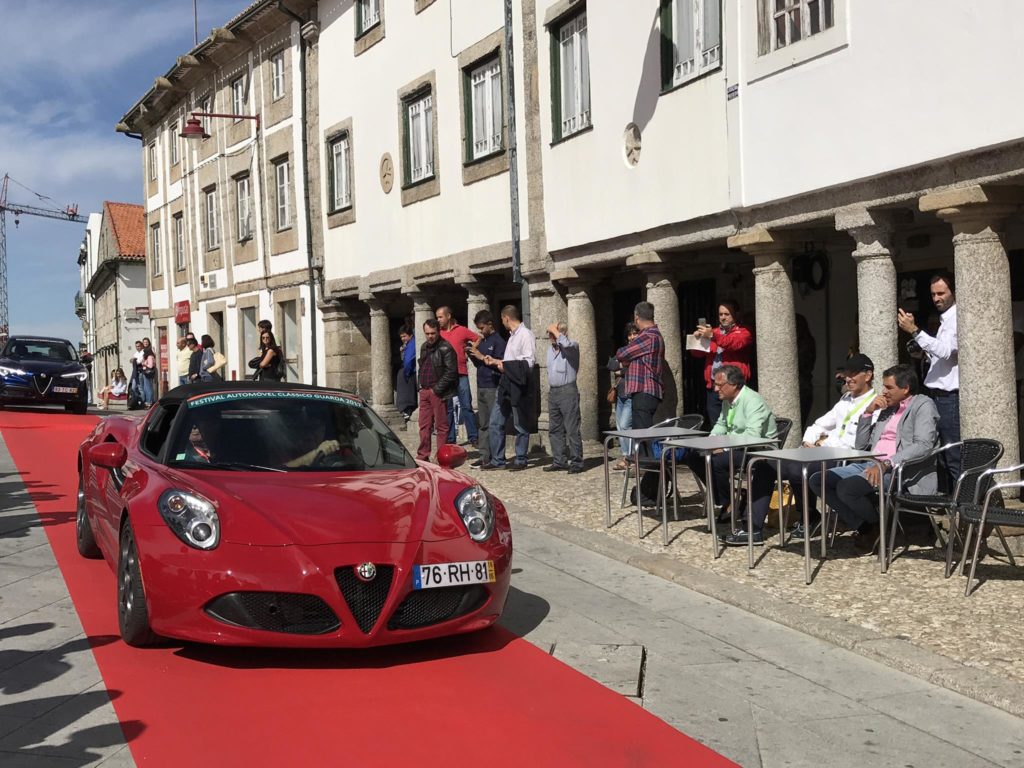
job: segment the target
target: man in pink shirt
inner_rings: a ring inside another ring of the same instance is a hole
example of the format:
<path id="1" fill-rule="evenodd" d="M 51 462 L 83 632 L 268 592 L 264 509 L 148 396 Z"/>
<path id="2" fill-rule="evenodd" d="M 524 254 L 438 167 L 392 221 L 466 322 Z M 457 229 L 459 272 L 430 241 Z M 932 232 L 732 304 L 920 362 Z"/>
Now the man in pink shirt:
<path id="1" fill-rule="evenodd" d="M 459 325 L 452 315 L 450 307 L 442 306 L 436 310 L 436 318 L 440 326 L 440 335 L 455 349 L 458 368 L 458 390 L 448 403 L 448 415 L 449 431 L 447 437 L 447 443 L 455 443 L 457 429 L 454 404 L 456 397 L 459 402 L 462 422 L 466 427 L 469 441 L 476 447 L 478 440 L 478 426 L 473 411 L 472 397 L 468 375 L 466 349 L 467 344 L 475 344 L 480 340 L 480 336 L 466 327 Z"/>
<path id="2" fill-rule="evenodd" d="M 873 452 L 882 459 L 885 470 L 884 478 L 880 478 L 880 471 L 874 463 L 859 463 L 833 468 L 824 473 L 828 501 L 843 523 L 860 534 L 855 540 L 857 547 L 868 551 L 872 549 L 878 534 L 877 490 L 881 481 L 882 488 L 888 488 L 893 467 L 921 459 L 937 447 L 939 415 L 934 402 L 925 395 L 918 394 L 919 380 L 915 371 L 910 365 L 897 365 L 883 372 L 883 391 L 862 411 L 857 427 L 856 449 Z M 934 461 L 907 466 L 903 476 L 904 488 L 913 494 L 934 494 L 937 490 L 937 475 Z M 817 473 L 809 479 L 809 487 L 816 495 L 821 496 L 822 473 Z"/>

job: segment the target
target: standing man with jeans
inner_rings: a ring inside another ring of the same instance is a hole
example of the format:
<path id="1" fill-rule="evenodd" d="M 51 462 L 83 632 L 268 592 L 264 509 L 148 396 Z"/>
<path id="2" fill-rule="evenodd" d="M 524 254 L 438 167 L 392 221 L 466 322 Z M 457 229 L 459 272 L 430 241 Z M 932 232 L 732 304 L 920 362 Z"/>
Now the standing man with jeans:
<path id="1" fill-rule="evenodd" d="M 435 433 L 438 450 L 445 443 L 448 429 L 446 402 L 456 391 L 458 374 L 455 352 L 449 343 L 440 337 L 439 322 L 432 318 L 425 321 L 423 327 L 425 340 L 420 352 L 419 363 L 419 415 L 418 420 L 420 439 L 416 459 L 428 461 L 431 453 L 431 433 Z"/>
<path id="2" fill-rule="evenodd" d="M 436 310 L 436 317 L 440 327 L 441 337 L 453 347 L 457 358 L 458 372 L 457 392 L 452 395 L 459 400 L 462 421 L 466 426 L 468 439 L 475 447 L 478 443 L 479 436 L 476 419 L 474 415 L 471 390 L 469 382 L 466 353 L 467 345 L 479 342 L 479 336 L 464 326 L 459 325 L 452 315 L 450 307 L 442 306 Z M 450 403 L 447 410 L 449 427 L 447 437 L 447 443 L 455 443 L 457 431 L 454 403 Z"/>
<path id="3" fill-rule="evenodd" d="M 491 416 L 490 429 L 491 462 L 481 469 L 499 469 L 505 467 L 505 422 L 512 415 L 515 431 L 515 460 L 508 468 L 511 472 L 526 469 L 533 404 L 532 370 L 535 364 L 535 354 L 536 340 L 533 334 L 521 321 L 518 309 L 513 305 L 506 305 L 501 311 L 502 324 L 510 333 L 503 358 L 499 360 L 489 355 L 483 360 L 487 365 L 496 367 L 502 375 Z"/>
<path id="4" fill-rule="evenodd" d="M 634 321 L 640 333 L 631 341 L 617 351 L 615 356 L 622 365 L 628 365 L 625 375 L 625 393 L 630 396 L 632 404 L 632 420 L 634 430 L 653 427 L 655 412 L 663 397 L 664 341 L 654 320 L 654 306 L 644 300 L 635 306 Z"/>
<path id="5" fill-rule="evenodd" d="M 902 330 L 912 335 L 913 340 L 927 356 L 929 366 L 924 378 L 924 384 L 933 397 L 939 415 L 938 430 L 941 445 L 960 441 L 959 384 L 957 323 L 955 284 L 953 275 L 947 271 L 936 273 L 930 280 L 931 298 L 940 316 L 940 326 L 934 337 L 917 327 L 913 315 L 900 309 L 898 313 L 898 324 Z M 960 448 L 956 447 L 945 453 L 950 483 L 948 488 L 953 488 L 960 473 Z"/>
<path id="6" fill-rule="evenodd" d="M 484 361 L 487 357 L 497 360 L 504 358 L 506 343 L 500 334 L 496 332 L 492 315 L 488 310 L 480 310 L 473 319 L 474 324 L 482 335 L 482 339 L 467 350 L 477 371 L 479 417 L 479 458 L 470 465 L 478 468 L 491 462 L 490 438 L 490 421 L 496 398 L 501 375 L 496 366 L 487 365 Z M 502 440 L 504 440 L 504 430 L 502 430 Z"/>
<path id="7" fill-rule="evenodd" d="M 547 329 L 550 345 L 547 351 L 547 369 L 549 384 L 549 438 L 553 464 L 543 468 L 545 472 L 567 470 L 570 475 L 583 472 L 583 453 L 580 426 L 580 398 L 576 382 L 580 361 L 578 343 L 569 339 L 566 334 L 568 326 L 564 323 L 552 323 Z"/>

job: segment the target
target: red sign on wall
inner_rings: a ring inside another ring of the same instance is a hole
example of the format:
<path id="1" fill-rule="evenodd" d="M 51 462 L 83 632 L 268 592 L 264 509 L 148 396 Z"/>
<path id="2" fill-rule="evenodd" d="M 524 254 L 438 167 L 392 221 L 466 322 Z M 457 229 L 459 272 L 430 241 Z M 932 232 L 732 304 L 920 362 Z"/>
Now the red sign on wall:
<path id="1" fill-rule="evenodd" d="M 190 302 L 187 300 L 175 302 L 175 324 L 183 324 L 190 323 Z"/>

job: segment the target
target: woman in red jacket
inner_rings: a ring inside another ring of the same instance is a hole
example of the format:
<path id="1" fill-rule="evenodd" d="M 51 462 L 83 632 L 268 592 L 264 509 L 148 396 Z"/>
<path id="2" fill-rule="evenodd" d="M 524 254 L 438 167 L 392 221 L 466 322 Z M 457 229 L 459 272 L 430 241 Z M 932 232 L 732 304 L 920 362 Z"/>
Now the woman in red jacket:
<path id="1" fill-rule="evenodd" d="M 708 325 L 698 326 L 693 335 L 702 341 L 703 350 L 692 350 L 693 354 L 705 356 L 704 377 L 708 391 L 707 401 L 708 426 L 713 427 L 720 415 L 722 408 L 721 401 L 713 386 L 714 371 L 723 365 L 736 365 L 741 371 L 749 382 L 751 373 L 750 368 L 753 352 L 753 337 L 748 329 L 740 325 L 738 304 L 733 301 L 727 300 L 720 303 L 718 310 L 719 328 Z"/>

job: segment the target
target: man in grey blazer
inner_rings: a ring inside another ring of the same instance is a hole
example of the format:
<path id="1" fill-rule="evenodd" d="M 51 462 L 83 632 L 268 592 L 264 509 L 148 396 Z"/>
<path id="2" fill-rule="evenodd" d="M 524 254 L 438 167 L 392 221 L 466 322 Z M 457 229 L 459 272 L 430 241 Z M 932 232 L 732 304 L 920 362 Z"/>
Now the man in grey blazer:
<path id="1" fill-rule="evenodd" d="M 883 391 L 863 411 L 857 426 L 856 449 L 875 452 L 883 461 L 885 472 L 882 487 L 888 487 L 893 466 L 922 458 L 937 447 L 939 417 L 934 401 L 919 393 L 919 378 L 911 366 L 900 364 L 883 372 Z M 876 494 L 879 483 L 879 469 L 874 463 L 858 463 L 829 469 L 825 474 L 827 500 L 846 526 L 859 532 L 857 543 L 870 550 L 878 533 L 878 513 L 876 505 Z M 916 494 L 934 494 L 937 489 L 937 476 L 934 461 L 905 472 L 903 478 L 907 491 Z M 810 480 L 810 489 L 820 496 L 822 475 L 818 472 Z"/>

